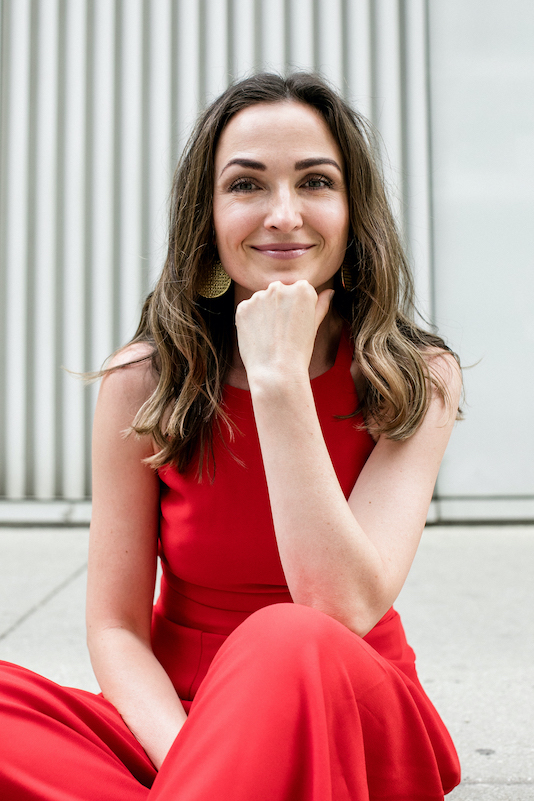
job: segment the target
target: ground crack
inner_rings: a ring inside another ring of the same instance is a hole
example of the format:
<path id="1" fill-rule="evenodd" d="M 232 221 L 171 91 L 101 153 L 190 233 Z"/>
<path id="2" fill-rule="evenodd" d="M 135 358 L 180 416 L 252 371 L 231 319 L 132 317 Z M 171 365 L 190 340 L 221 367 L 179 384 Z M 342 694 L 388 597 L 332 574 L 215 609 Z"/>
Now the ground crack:
<path id="1" fill-rule="evenodd" d="M 55 587 L 36 604 L 29 609 L 8 628 L 4 632 L 0 633 L 0 642 L 8 636 L 21 626 L 25 621 L 47 604 L 65 588 L 74 581 L 87 570 L 87 563 L 85 563 L 77 569 L 62 582 Z"/>

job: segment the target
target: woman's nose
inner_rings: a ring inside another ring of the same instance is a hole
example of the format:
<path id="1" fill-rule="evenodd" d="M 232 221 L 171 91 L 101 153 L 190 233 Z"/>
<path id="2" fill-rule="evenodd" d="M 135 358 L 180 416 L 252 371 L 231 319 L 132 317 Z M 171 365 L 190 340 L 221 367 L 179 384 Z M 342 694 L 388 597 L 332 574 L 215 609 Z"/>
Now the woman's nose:
<path id="1" fill-rule="evenodd" d="M 297 195 L 290 190 L 286 189 L 282 189 L 272 195 L 267 213 L 264 222 L 266 228 L 279 230 L 283 233 L 288 233 L 301 227 L 303 223 L 300 206 L 300 200 Z"/>

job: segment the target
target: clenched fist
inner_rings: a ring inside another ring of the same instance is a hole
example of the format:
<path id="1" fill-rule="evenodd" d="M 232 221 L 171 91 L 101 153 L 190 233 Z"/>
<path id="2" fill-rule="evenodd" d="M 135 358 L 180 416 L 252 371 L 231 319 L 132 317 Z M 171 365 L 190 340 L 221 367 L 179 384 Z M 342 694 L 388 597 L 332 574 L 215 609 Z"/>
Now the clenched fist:
<path id="1" fill-rule="evenodd" d="M 335 290 L 327 289 L 318 295 L 312 285 L 304 279 L 289 285 L 277 281 L 270 284 L 267 289 L 256 292 L 250 299 L 241 302 L 236 308 L 236 321 L 239 351 L 247 373 L 249 384 L 257 380 L 277 381 L 292 378 L 308 378 L 308 371 L 318 328 L 328 311 Z"/>

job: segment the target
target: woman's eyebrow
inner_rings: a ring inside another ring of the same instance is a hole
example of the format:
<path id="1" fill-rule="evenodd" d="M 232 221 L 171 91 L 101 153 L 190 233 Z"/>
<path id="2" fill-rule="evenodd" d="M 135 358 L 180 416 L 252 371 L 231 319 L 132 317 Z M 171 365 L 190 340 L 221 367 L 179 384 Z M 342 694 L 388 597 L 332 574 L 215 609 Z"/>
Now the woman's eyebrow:
<path id="1" fill-rule="evenodd" d="M 335 167 L 341 172 L 342 172 L 341 168 L 338 163 L 334 160 L 329 158 L 323 157 L 316 158 L 310 158 L 299 161 L 295 163 L 295 170 L 298 171 L 325 164 L 331 165 Z"/>
<path id="2" fill-rule="evenodd" d="M 326 164 L 332 165 L 342 173 L 342 169 L 335 160 L 325 157 L 311 157 L 313 158 L 304 159 L 296 162 L 294 166 L 295 171 L 299 171 Z M 221 176 L 227 168 L 233 165 L 244 167 L 250 169 L 262 171 L 266 171 L 267 167 L 261 162 L 245 158 L 234 158 L 227 163 L 221 172 Z"/>
<path id="3" fill-rule="evenodd" d="M 221 172 L 221 176 L 227 168 L 233 165 L 236 165 L 251 169 L 263 171 L 267 169 L 266 165 L 260 162 L 254 160 L 243 158 L 234 158 L 227 163 Z"/>

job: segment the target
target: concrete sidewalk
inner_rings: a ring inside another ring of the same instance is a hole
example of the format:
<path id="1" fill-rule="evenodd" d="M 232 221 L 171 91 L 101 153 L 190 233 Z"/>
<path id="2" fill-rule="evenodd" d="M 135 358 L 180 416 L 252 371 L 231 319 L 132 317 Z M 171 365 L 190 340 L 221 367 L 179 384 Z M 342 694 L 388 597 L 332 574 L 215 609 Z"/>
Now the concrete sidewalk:
<path id="1" fill-rule="evenodd" d="M 406 585 L 396 605 L 402 615 L 409 640 L 417 652 L 420 678 L 451 731 L 462 760 L 464 778 L 461 786 L 446 798 L 452 801 L 525 801 L 534 799 L 534 526 L 485 527 L 428 527 Z M 84 598 L 86 574 L 87 529 L 0 529 L 0 658 L 27 666 L 63 684 L 99 691 L 86 653 L 84 627 Z"/>

